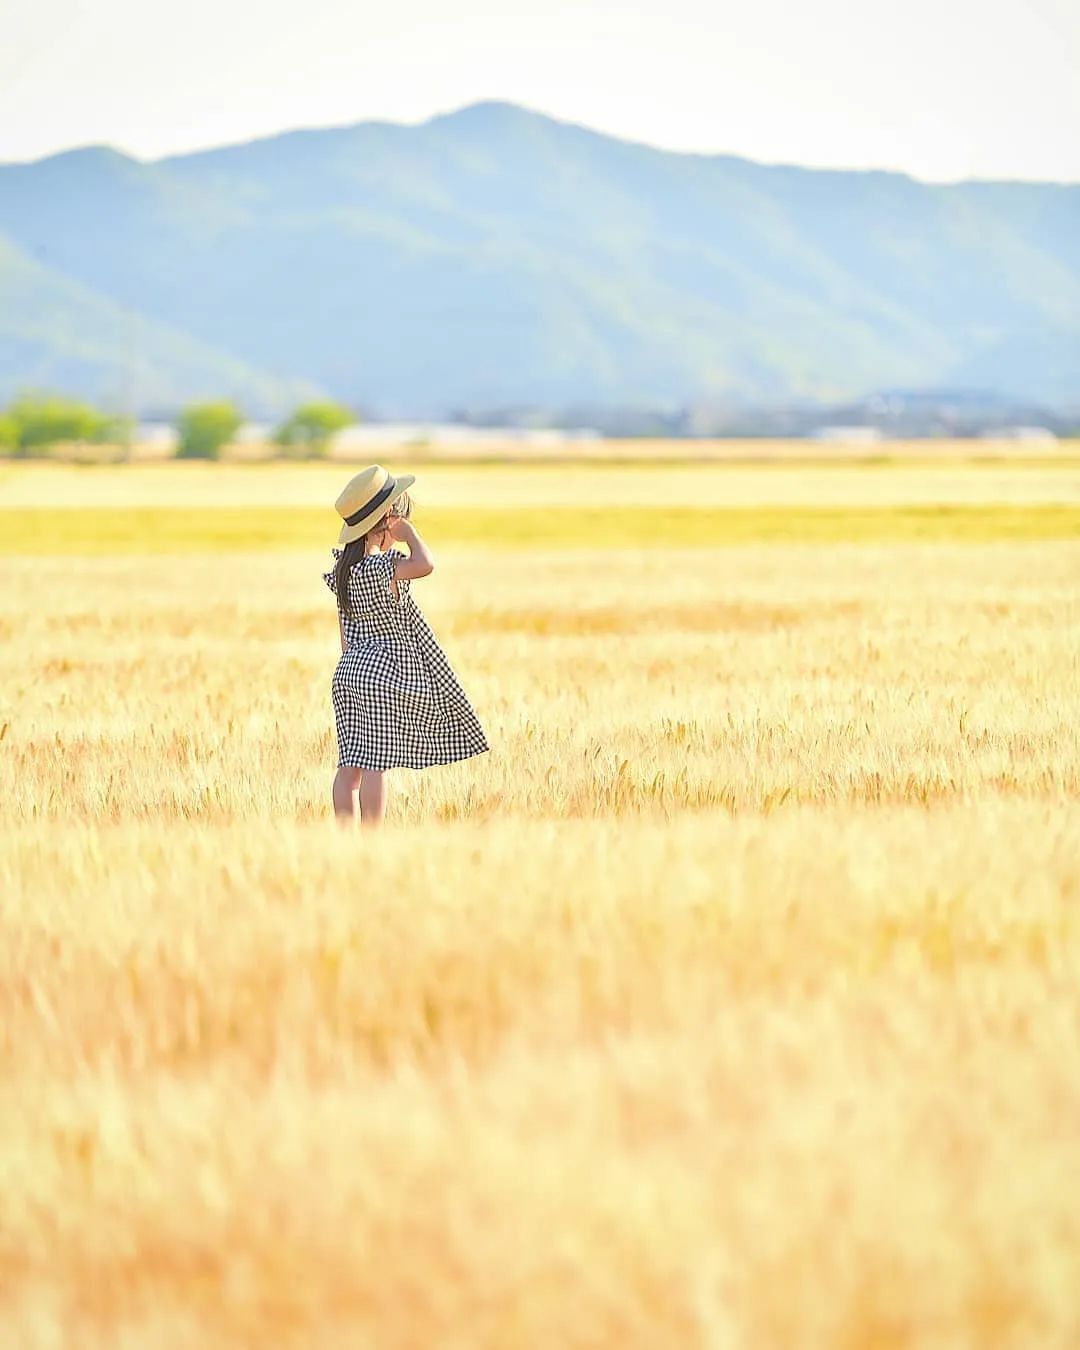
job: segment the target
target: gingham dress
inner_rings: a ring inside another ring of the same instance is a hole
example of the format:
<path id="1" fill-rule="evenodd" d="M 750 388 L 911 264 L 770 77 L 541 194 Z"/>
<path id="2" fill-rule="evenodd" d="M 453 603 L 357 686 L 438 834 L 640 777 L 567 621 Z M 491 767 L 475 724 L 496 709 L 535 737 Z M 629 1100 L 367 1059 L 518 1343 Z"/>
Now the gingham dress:
<path id="1" fill-rule="evenodd" d="M 407 558 L 402 551 L 394 549 L 368 555 L 349 570 L 349 588 L 356 619 L 346 615 L 337 601 L 346 647 L 332 675 L 331 690 L 340 765 L 379 770 L 400 767 L 419 769 L 463 759 L 490 750 L 485 733 L 450 663 L 409 591 L 410 581 L 398 579 L 399 599 L 390 588 L 398 561 Z M 322 577 L 337 599 L 334 569 Z M 332 548 L 335 565 L 343 549 Z"/>

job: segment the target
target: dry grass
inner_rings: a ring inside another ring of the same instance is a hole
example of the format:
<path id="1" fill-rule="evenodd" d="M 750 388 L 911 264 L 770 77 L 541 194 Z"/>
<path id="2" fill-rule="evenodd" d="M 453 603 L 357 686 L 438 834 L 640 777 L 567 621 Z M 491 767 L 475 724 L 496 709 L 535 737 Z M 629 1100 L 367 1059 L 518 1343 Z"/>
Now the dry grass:
<path id="1" fill-rule="evenodd" d="M 327 818 L 333 750 L 328 698 L 337 629 L 319 573 L 326 553 L 5 559 L 0 576 L 0 1168 L 0 1328 L 21 1346 L 1074 1346 L 1080 1334 L 1080 991 L 1080 544 L 1054 543 L 515 552 L 492 560 L 445 546 L 437 573 L 414 588 L 489 729 L 493 753 L 446 769 L 392 775 L 390 822 L 381 836 L 342 835 Z"/>
<path id="2" fill-rule="evenodd" d="M 976 469 L 954 462 L 899 461 L 889 468 L 837 461 L 828 463 L 688 464 L 658 460 L 629 466 L 599 463 L 459 466 L 419 463 L 397 452 L 379 461 L 393 472 L 414 472 L 418 480 L 412 492 L 418 511 L 459 508 L 616 507 L 862 508 L 1079 505 L 1080 501 L 1080 457 L 1047 462 L 1014 458 Z M 0 461 L 0 507 L 93 509 L 123 507 L 320 508 L 333 520 L 332 502 L 358 465 L 334 463 L 213 464 L 190 461 L 90 469 L 58 463 Z"/>
<path id="3" fill-rule="evenodd" d="M 628 466 L 656 462 L 664 464 L 783 465 L 842 463 L 896 466 L 938 464 L 968 465 L 1011 464 L 1076 465 L 1080 441 L 1075 437 L 1046 442 L 998 438 L 925 438 L 868 442 L 800 438 L 698 439 L 651 437 L 585 439 L 529 443 L 513 436 L 463 439 L 459 441 L 428 440 L 419 434 L 411 443 L 373 438 L 370 445 L 333 448 L 328 458 L 342 466 L 367 457 L 386 462 L 403 458 L 426 467 L 511 463 L 523 467 L 566 463 Z M 154 466 L 172 462 L 172 449 L 150 441 L 132 446 L 130 454 L 120 445 L 69 444 L 56 446 L 47 452 L 47 461 L 98 466 L 122 463 Z M 280 448 L 271 442 L 247 441 L 223 448 L 222 462 L 257 466 L 286 464 Z"/>
<path id="4" fill-rule="evenodd" d="M 1080 505 L 1025 504 L 899 507 L 666 507 L 645 525 L 641 507 L 607 506 L 426 508 L 412 517 L 422 532 L 446 546 L 484 551 L 492 560 L 508 550 L 625 549 L 646 543 L 650 552 L 677 547 L 713 548 L 752 543 L 956 542 L 985 543 L 1006 540 L 1080 540 Z M 0 509 L 0 555 L 72 556 L 245 551 L 313 548 L 336 536 L 335 516 L 325 508 L 153 507 L 74 508 Z"/>
<path id="5" fill-rule="evenodd" d="M 1074 1344 L 1080 1271 L 1080 1206 L 1070 1182 L 1078 1157 L 1078 813 L 1020 801 L 938 809 L 819 810 L 656 823 L 538 821 L 400 829 L 360 865 L 356 842 L 312 826 L 124 825 L 111 830 L 26 827 L 4 852 L 3 963 L 5 1217 L 0 1246 L 7 1320 L 27 1335 L 65 1325 L 72 1344 L 699 1344 L 703 1345 Z"/>

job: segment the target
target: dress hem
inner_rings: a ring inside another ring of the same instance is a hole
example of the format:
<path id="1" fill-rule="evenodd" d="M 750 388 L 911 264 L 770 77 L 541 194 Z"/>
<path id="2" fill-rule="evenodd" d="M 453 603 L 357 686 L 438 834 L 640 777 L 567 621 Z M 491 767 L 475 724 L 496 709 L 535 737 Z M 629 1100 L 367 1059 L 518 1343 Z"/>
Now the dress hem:
<path id="1" fill-rule="evenodd" d="M 371 772 L 387 770 L 397 768 L 405 768 L 418 771 L 428 768 L 462 761 L 491 751 L 491 747 L 487 746 L 482 749 L 470 750 L 441 759 L 426 758 L 420 763 L 403 760 L 398 760 L 392 763 L 381 763 L 376 765 L 364 764 L 355 764 L 339 761 L 337 768 L 356 768 Z"/>

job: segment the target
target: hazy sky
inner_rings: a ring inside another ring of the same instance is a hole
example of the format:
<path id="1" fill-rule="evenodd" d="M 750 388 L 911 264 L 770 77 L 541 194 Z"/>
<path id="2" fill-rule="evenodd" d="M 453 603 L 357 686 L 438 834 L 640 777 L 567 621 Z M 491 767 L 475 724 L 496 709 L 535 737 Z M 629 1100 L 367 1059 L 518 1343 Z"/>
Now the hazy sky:
<path id="1" fill-rule="evenodd" d="M 0 160 L 26 160 L 76 145 L 107 143 L 144 158 L 239 141 L 281 130 L 380 119 L 413 123 L 481 98 L 501 98 L 624 137 L 674 149 L 731 153 L 761 160 L 818 166 L 895 168 L 935 182 L 965 177 L 1041 178 L 1080 182 L 1080 0 L 656 0 L 390 0 L 186 0 L 163 6 L 148 0 L 0 0 Z"/>

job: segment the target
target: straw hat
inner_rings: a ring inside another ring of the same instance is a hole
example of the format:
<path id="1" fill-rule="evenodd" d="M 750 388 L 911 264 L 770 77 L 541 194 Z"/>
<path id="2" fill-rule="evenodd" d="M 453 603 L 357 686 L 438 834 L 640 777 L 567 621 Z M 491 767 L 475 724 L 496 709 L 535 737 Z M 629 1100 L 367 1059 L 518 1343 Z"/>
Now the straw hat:
<path id="1" fill-rule="evenodd" d="M 335 502 L 335 506 L 344 523 L 338 538 L 338 545 L 344 545 L 360 538 L 384 515 L 387 510 L 416 480 L 414 475 L 403 474 L 395 478 L 383 466 L 375 464 L 363 469 L 350 480 Z"/>

